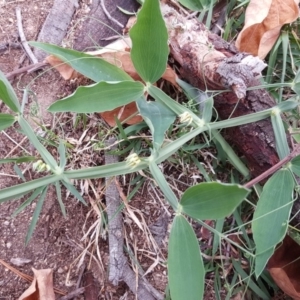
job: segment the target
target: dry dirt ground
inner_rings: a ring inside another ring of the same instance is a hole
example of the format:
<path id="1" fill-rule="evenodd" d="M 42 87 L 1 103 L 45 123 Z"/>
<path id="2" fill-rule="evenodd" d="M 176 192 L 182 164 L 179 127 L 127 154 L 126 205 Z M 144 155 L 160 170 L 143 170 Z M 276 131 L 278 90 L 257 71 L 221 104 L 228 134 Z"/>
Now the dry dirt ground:
<path id="1" fill-rule="evenodd" d="M 55 190 L 52 186 L 48 192 L 37 226 L 29 243 L 25 248 L 25 238 L 36 205 L 35 201 L 13 219 L 11 215 L 26 198 L 16 200 L 3 203 L 0 207 L 0 259 L 8 263 L 19 271 L 29 275 L 33 275 L 31 268 L 39 269 L 50 268 L 54 271 L 54 286 L 65 293 L 69 293 L 79 287 L 89 285 L 89 289 L 96 292 L 97 297 L 88 299 L 134 299 L 134 295 L 130 292 L 125 284 L 115 287 L 108 282 L 108 245 L 106 239 L 106 233 L 99 233 L 99 239 L 97 243 L 93 242 L 95 230 L 94 224 L 98 224 L 100 217 L 90 204 L 86 207 L 64 191 L 63 197 L 68 217 L 63 218 L 56 197 Z M 53 0 L 39 1 L 32 0 L 24 1 L 18 1 L 0 0 L 0 44 L 2 48 L 0 54 L 0 69 L 5 74 L 30 63 L 28 59 L 19 45 L 19 39 L 15 9 L 20 6 L 23 19 L 23 27 L 27 40 L 35 40 L 48 13 L 53 4 Z M 22 89 L 33 80 L 31 87 L 32 93 L 26 108 L 26 115 L 34 127 L 33 119 L 37 122 L 55 130 L 55 122 L 52 116 L 46 113 L 45 109 L 51 102 L 73 91 L 74 87 L 69 83 L 65 82 L 55 71 L 42 72 L 26 75 L 18 75 L 12 82 L 18 96 L 22 100 Z M 156 258 L 165 259 L 166 251 L 166 242 L 161 243 L 159 255 L 152 249 L 142 232 L 125 214 L 126 233 L 127 235 L 126 244 L 137 251 L 132 256 L 136 256 L 144 270 L 148 269 L 153 263 Z M 38 155 L 16 126 L 0 133 L 0 159 L 25 155 Z M 0 300 L 17 299 L 30 284 L 6 267 L 0 264 Z M 155 201 L 156 195 L 149 199 L 149 194 L 143 194 L 144 188 L 131 203 L 143 216 L 147 224 L 155 223 L 161 212 L 162 206 Z M 94 153 L 89 147 L 78 156 L 71 158 L 74 167 L 99 165 L 103 164 L 102 152 Z M 146 277 L 163 294 L 166 284 L 166 268 L 159 261 Z M 0 188 L 9 187 L 22 182 L 13 169 L 13 164 L 0 165 Z M 98 206 L 106 206 L 102 197 L 97 197 L 100 193 L 91 193 L 92 197 L 88 198 L 86 186 L 93 186 L 97 192 L 102 189 L 104 182 L 100 180 L 89 182 L 77 182 L 77 187 L 85 191 L 84 197 L 87 202 L 94 200 Z M 75 128 L 69 124 L 71 117 L 67 116 L 64 124 L 64 117 L 60 121 L 63 127 L 63 132 L 69 140 L 78 141 L 84 132 L 82 124 Z M 19 165 L 25 178 L 29 180 L 38 177 L 28 164 Z M 96 116 L 88 122 L 94 122 L 96 131 L 91 130 L 86 136 L 91 136 L 97 133 L 97 123 L 101 121 Z M 24 265 L 15 265 L 11 262 L 16 258 L 27 261 Z M 57 158 L 56 148 L 49 146 L 51 153 Z M 81 144 L 82 149 L 88 143 L 88 139 L 84 139 Z M 6 106 L 1 105 L 1 112 L 7 112 Z M 75 299 L 85 299 L 83 294 Z M 86 1 L 85 10 L 91 1 Z M 83 277 L 80 273 L 85 265 Z M 79 10 L 84 1 L 79 2 Z M 57 299 L 62 295 L 56 294 Z"/>

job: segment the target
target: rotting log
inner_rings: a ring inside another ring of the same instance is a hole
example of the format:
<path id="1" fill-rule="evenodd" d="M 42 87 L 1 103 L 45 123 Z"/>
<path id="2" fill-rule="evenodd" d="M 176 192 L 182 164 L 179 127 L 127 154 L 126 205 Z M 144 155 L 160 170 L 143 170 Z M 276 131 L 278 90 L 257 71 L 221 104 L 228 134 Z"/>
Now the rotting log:
<path id="1" fill-rule="evenodd" d="M 118 37 L 118 35 L 122 35 L 122 28 L 115 23 L 112 19 L 114 19 L 125 26 L 128 20 L 128 16 L 121 12 L 118 8 L 119 7 L 126 10 L 130 12 L 135 12 L 139 5 L 137 1 L 129 0 L 108 0 L 104 1 L 105 6 L 108 13 L 111 17 L 111 21 L 104 12 L 101 4 L 101 0 L 93 0 L 90 12 L 79 31 L 78 29 L 75 34 L 76 38 L 74 45 L 74 50 L 85 51 L 89 51 L 94 50 L 99 48 L 99 46 L 105 46 L 113 41 L 107 38 L 112 37 Z"/>
<path id="2" fill-rule="evenodd" d="M 43 42 L 60 45 L 67 32 L 67 30 L 71 21 L 76 8 L 78 5 L 77 0 L 63 0 L 65 1 L 58 0 L 54 0 L 53 6 L 50 11 L 44 23 L 38 36 L 38 41 Z M 35 49 L 34 52 L 35 55 L 40 62 L 48 55 L 40 49 Z"/>
<path id="3" fill-rule="evenodd" d="M 248 88 L 260 85 L 259 75 L 265 64 L 260 59 L 244 53 L 239 53 L 235 46 L 225 41 L 218 36 L 212 33 L 201 23 L 197 19 L 182 15 L 174 8 L 162 1 L 161 6 L 162 13 L 169 33 L 170 54 L 181 67 L 180 71 L 181 77 L 189 82 L 195 87 L 204 91 L 209 90 L 232 90 L 228 92 L 222 92 L 214 97 L 214 105 L 221 119 L 225 120 L 229 118 L 253 113 L 273 107 L 276 103 L 265 89 L 246 90 Z M 240 156 L 245 156 L 252 177 L 258 176 L 278 162 L 279 160 L 275 147 L 275 140 L 270 118 L 261 121 L 241 126 L 230 128 L 223 131 L 225 137 L 230 144 L 234 146 Z M 107 24 L 117 28 L 115 24 L 106 18 L 97 0 L 93 5 L 89 16 L 83 27 L 77 35 L 75 49 L 80 50 L 90 47 L 95 40 L 103 47 L 107 42 L 100 39 L 109 34 L 105 30 L 109 30 Z M 133 1 L 118 0 L 116 4 L 109 1 L 105 2 L 109 11 L 113 13 L 113 17 L 123 22 L 119 17 L 123 14 L 117 15 L 112 6 L 124 4 L 127 10 L 133 10 Z M 103 20 L 106 25 L 98 21 Z"/>
<path id="4" fill-rule="evenodd" d="M 204 91 L 209 90 L 232 90 L 214 96 L 214 106 L 222 120 L 249 114 L 270 108 L 276 105 L 272 97 L 263 89 L 247 90 L 248 88 L 260 85 L 259 75 L 264 66 L 262 61 L 257 58 L 247 54 L 238 52 L 234 45 L 228 43 L 215 34 L 210 33 L 206 27 L 195 18 L 190 19 L 177 12 L 175 8 L 162 3 L 162 11 L 169 35 L 170 53 L 180 66 L 181 76 L 195 87 Z M 275 140 L 270 119 L 266 119 L 261 121 L 227 129 L 224 137 L 246 158 L 252 177 L 256 177 L 271 167 L 279 161 L 275 146 Z"/>

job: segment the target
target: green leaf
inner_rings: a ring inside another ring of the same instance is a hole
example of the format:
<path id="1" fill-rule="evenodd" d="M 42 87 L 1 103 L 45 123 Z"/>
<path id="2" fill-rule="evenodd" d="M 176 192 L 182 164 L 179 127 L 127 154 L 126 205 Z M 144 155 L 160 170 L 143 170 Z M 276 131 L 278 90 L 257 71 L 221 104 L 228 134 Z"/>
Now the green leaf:
<path id="1" fill-rule="evenodd" d="M 32 156 L 23 156 L 21 157 L 10 158 L 4 159 L 0 159 L 0 164 L 9 163 L 14 162 L 12 163 L 17 163 L 30 162 L 36 160 L 36 157 Z"/>
<path id="2" fill-rule="evenodd" d="M 162 144 L 164 140 L 164 135 L 166 131 L 175 120 L 176 116 L 171 110 L 164 105 L 160 103 L 152 101 L 150 102 L 146 101 L 144 98 L 137 101 L 137 105 L 141 115 L 149 127 L 153 136 L 154 148 L 158 151 Z"/>
<path id="3" fill-rule="evenodd" d="M 206 219 L 218 219 L 223 218 L 233 213 L 237 206 L 243 201 L 250 191 L 242 186 L 235 184 L 229 184 L 214 182 L 208 182 L 206 183 L 201 183 L 189 188 L 185 191 L 183 195 L 180 203 L 182 207 L 182 211 L 193 218 L 205 220 Z"/>
<path id="4" fill-rule="evenodd" d="M 66 211 L 65 206 L 62 200 L 61 190 L 60 183 L 58 180 L 56 183 L 55 181 L 55 185 L 56 191 L 57 199 L 59 203 L 63 216 L 66 217 Z"/>
<path id="5" fill-rule="evenodd" d="M 13 199 L 17 199 L 33 190 L 34 190 L 42 186 L 45 186 L 55 182 L 56 181 L 61 179 L 63 175 L 50 175 L 41 178 L 30 181 L 20 184 L 2 189 L 0 191 L 0 204 L 3 202 Z"/>
<path id="6" fill-rule="evenodd" d="M 291 87 L 296 94 L 299 95 L 300 95 L 300 68 L 299 68 L 294 79 L 292 83 L 292 87 Z"/>
<path id="7" fill-rule="evenodd" d="M 132 168 L 130 168 L 127 162 L 123 162 L 115 163 L 107 165 L 92 167 L 80 170 L 75 170 L 65 171 L 64 174 L 68 179 L 83 179 L 102 178 L 115 176 L 120 175 L 124 175 L 129 173 L 133 173 L 144 169 L 148 167 L 148 161 L 142 161 L 138 165 Z M 0 192 L 0 197 L 1 195 L 1 190 Z"/>
<path id="8" fill-rule="evenodd" d="M 194 11 L 200 11 L 204 8 L 200 0 L 178 0 L 178 2 L 187 8 Z"/>
<path id="9" fill-rule="evenodd" d="M 300 176 L 300 155 L 297 156 L 293 159 L 291 161 L 291 170 L 298 176 Z"/>
<path id="10" fill-rule="evenodd" d="M 168 33 L 160 9 L 159 0 L 145 0 L 143 5 L 137 16 L 137 21 L 130 31 L 130 35 L 132 42 L 131 58 L 135 68 L 142 79 L 146 82 L 154 83 L 162 76 L 166 69 L 169 51 L 168 42 Z"/>
<path id="11" fill-rule="evenodd" d="M 11 85 L 7 79 L 6 78 L 4 74 L 0 71 L 0 98 L 12 111 L 16 112 L 20 112 L 21 110 L 21 108 L 17 97 Z"/>
<path id="12" fill-rule="evenodd" d="M 150 171 L 158 186 L 159 186 L 163 193 L 166 199 L 166 202 L 167 200 L 175 211 L 176 211 L 178 206 L 178 200 L 176 196 L 170 187 L 164 175 L 156 164 L 155 161 L 151 161 L 149 165 L 149 167 Z"/>
<path id="13" fill-rule="evenodd" d="M 42 192 L 45 188 L 45 185 L 34 190 L 30 197 L 19 206 L 12 215 L 12 217 L 14 217 L 22 211 L 29 205 L 30 205 L 33 200 L 37 198 L 38 195 L 42 193 Z"/>
<path id="14" fill-rule="evenodd" d="M 30 239 L 33 233 L 37 223 L 38 219 L 40 215 L 45 198 L 48 188 L 48 186 L 46 186 L 43 190 L 39 199 L 37 202 L 37 204 L 34 212 L 32 218 L 28 231 L 26 237 L 25 241 L 25 245 L 28 245 Z"/>
<path id="15" fill-rule="evenodd" d="M 274 133 L 275 136 L 276 148 L 280 160 L 284 159 L 285 157 L 289 155 L 290 151 L 287 141 L 287 139 L 282 119 L 280 115 L 279 110 L 275 109 L 275 112 L 271 114 L 271 120 Z"/>
<path id="16" fill-rule="evenodd" d="M 66 150 L 64 144 L 62 140 L 61 139 L 59 145 L 58 150 L 60 158 L 60 162 L 59 165 L 62 170 L 64 170 L 64 169 L 66 165 Z"/>
<path id="17" fill-rule="evenodd" d="M 204 278 L 205 272 L 197 238 L 191 226 L 187 221 L 183 215 L 177 215 L 174 219 L 171 230 L 168 248 L 168 277 L 171 296 L 172 300 L 188 300 L 203 299 L 204 285 Z"/>
<path id="18" fill-rule="evenodd" d="M 63 112 L 70 111 L 80 113 L 88 113 L 109 111 L 134 101 L 143 95 L 144 91 L 144 86 L 141 82 L 127 81 L 115 83 L 100 82 L 87 87 L 80 87 L 71 95 L 61 100 L 57 101 L 47 109 L 51 112 Z"/>
<path id="19" fill-rule="evenodd" d="M 91 79 L 96 82 L 105 81 L 114 81 L 133 80 L 126 72 L 116 66 L 109 63 L 101 58 L 97 57 L 73 50 L 62 48 L 51 44 L 47 44 L 38 42 L 30 42 L 31 45 L 40 49 L 57 57 L 68 64 L 74 69 L 86 77 Z"/>
<path id="20" fill-rule="evenodd" d="M 9 114 L 6 114 L 0 113 L 0 131 L 1 131 L 9 127 L 14 124 L 16 120 L 15 121 L 15 117 Z M 0 84 L 1 86 L 1 81 Z M 1 99 L 1 94 L 0 97 Z"/>
<path id="21" fill-rule="evenodd" d="M 65 181 L 66 180 L 62 180 L 62 184 L 68 189 L 73 196 L 74 196 L 81 202 L 85 205 L 87 205 L 86 201 L 84 199 L 74 186 L 70 183 Z"/>
<path id="22" fill-rule="evenodd" d="M 27 137 L 42 157 L 45 163 L 50 166 L 52 170 L 54 170 L 58 167 L 57 163 L 54 158 L 46 148 L 40 142 L 37 136 L 30 125 L 29 124 L 24 118 L 23 116 L 19 116 L 18 120 L 19 124 Z"/>
<path id="23" fill-rule="evenodd" d="M 260 259 L 256 261 L 255 268 L 255 273 L 257 277 L 261 274 L 270 256 L 263 255 L 264 252 L 268 251 L 271 256 L 272 253 L 271 248 L 273 249 L 284 237 L 287 230 L 289 217 L 293 202 L 293 197 L 294 181 L 291 172 L 287 169 L 282 169 L 277 172 L 268 180 L 263 189 L 254 214 L 252 224 L 253 237 L 256 245 L 256 256 L 261 255 Z"/>

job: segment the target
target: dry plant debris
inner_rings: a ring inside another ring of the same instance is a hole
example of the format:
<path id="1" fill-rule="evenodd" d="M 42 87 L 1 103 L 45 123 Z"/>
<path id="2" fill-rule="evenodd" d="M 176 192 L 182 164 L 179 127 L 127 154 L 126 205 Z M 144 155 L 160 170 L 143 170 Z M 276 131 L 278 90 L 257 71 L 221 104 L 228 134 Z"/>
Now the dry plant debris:
<path id="1" fill-rule="evenodd" d="M 274 45 L 280 34 L 281 29 L 284 25 L 295 21 L 299 16 L 299 0 L 287 0 L 283 1 L 279 0 L 269 0 L 265 1 L 255 0 L 251 0 L 246 10 L 245 22 L 244 27 L 237 37 L 236 44 L 237 48 L 241 51 L 246 52 L 264 59 Z"/>

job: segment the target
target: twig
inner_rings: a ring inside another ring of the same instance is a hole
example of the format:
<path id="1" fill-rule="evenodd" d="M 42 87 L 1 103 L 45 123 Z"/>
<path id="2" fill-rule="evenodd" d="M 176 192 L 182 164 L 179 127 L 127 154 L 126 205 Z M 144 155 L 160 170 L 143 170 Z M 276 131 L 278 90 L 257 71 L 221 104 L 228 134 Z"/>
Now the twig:
<path id="1" fill-rule="evenodd" d="M 24 48 L 24 49 L 32 62 L 33 64 L 38 63 L 38 61 L 36 57 L 34 55 L 28 44 L 26 39 L 25 36 L 23 29 L 22 22 L 21 10 L 18 6 L 16 9 L 16 12 L 17 22 L 19 34 L 22 44 Z"/>
<path id="2" fill-rule="evenodd" d="M 101 8 L 102 6 L 103 11 L 108 19 L 118 25 L 119 27 L 124 28 L 124 26 L 110 15 L 110 14 L 107 10 L 105 6 L 105 5 L 104 1 L 106 0 L 100 0 Z"/>
<path id="3" fill-rule="evenodd" d="M 295 157 L 300 154 L 300 143 L 290 154 L 276 164 L 266 171 L 260 175 L 255 178 L 244 185 L 245 188 L 250 188 L 264 179 L 268 177 L 274 173 L 291 160 Z"/>
<path id="4" fill-rule="evenodd" d="M 162 300 L 163 296 L 143 277 L 139 277 L 137 286 L 136 283 L 136 275 L 130 267 L 129 267 L 127 259 L 124 254 L 123 249 L 124 240 L 123 231 L 123 222 L 121 212 L 117 213 L 121 204 L 120 197 L 115 181 L 111 178 L 106 178 L 106 197 L 107 213 L 109 228 L 109 252 L 110 256 L 109 267 L 109 279 L 115 286 L 122 280 L 126 283 L 132 292 L 136 294 L 137 299 L 149 300 L 153 300 L 157 299 Z M 105 164 L 115 163 L 119 160 L 116 156 L 105 154 Z M 115 139 L 111 138 L 107 142 L 107 146 L 115 145 Z"/>
<path id="5" fill-rule="evenodd" d="M 82 278 L 84 272 L 86 267 L 85 263 L 83 263 L 80 268 L 80 272 L 79 273 L 77 282 L 76 287 L 76 289 L 79 289 Z"/>
<path id="6" fill-rule="evenodd" d="M 33 64 L 32 64 L 22 68 L 17 69 L 5 75 L 7 79 L 11 79 L 12 78 L 16 75 L 26 72 L 29 74 L 30 73 L 44 67 L 48 65 L 48 63 L 46 62 L 40 62 Z"/>
<path id="7" fill-rule="evenodd" d="M 58 300 L 70 300 L 74 298 L 83 293 L 84 293 L 85 289 L 85 287 L 80 287 L 82 288 L 78 288 L 68 294 L 64 296 L 59 298 Z"/>

